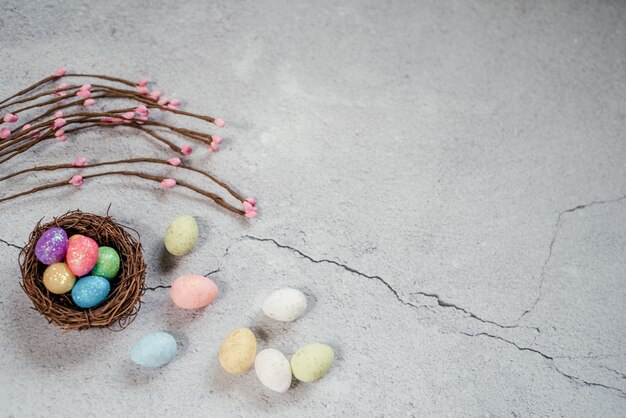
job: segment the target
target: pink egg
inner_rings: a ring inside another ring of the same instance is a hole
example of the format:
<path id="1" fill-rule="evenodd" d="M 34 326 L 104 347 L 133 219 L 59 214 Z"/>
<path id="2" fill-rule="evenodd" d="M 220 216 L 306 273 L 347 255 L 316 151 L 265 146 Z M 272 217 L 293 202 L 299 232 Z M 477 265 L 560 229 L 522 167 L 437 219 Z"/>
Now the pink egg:
<path id="1" fill-rule="evenodd" d="M 74 235 L 69 238 L 66 258 L 66 262 L 73 274 L 80 277 L 89 273 L 94 267 L 98 259 L 98 244 L 91 238 L 81 235 Z"/>
<path id="2" fill-rule="evenodd" d="M 188 274 L 177 278 L 172 285 L 170 292 L 171 297 L 174 303 L 179 307 L 183 309 L 196 309 L 204 307 L 214 302 L 218 295 L 218 287 L 212 280 L 206 277 L 199 275 Z"/>

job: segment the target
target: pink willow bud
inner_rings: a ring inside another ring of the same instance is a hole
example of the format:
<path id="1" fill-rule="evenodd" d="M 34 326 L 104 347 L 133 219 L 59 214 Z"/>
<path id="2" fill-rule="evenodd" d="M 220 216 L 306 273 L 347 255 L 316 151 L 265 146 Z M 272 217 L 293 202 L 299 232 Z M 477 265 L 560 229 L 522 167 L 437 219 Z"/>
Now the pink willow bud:
<path id="1" fill-rule="evenodd" d="M 80 157 L 70 164 L 74 167 L 81 167 L 86 165 L 87 163 L 87 162 L 86 158 L 82 157 Z"/>
<path id="2" fill-rule="evenodd" d="M 161 182 L 162 187 L 163 187 L 166 189 L 170 189 L 176 186 L 176 180 L 169 178 L 165 179 L 164 178 Z"/>
<path id="3" fill-rule="evenodd" d="M 19 116 L 16 114 L 9 113 L 5 114 L 3 118 L 4 122 L 9 123 L 13 123 L 18 121 L 19 120 Z"/>
<path id="4" fill-rule="evenodd" d="M 192 149 L 189 145 L 185 144 L 186 145 L 183 145 L 181 149 L 181 153 L 184 155 L 189 155 L 191 154 L 193 150 Z"/>
<path id="5" fill-rule="evenodd" d="M 66 120 L 62 118 L 58 118 L 54 120 L 53 126 L 52 126 L 54 130 L 58 129 L 62 127 L 66 124 Z"/>
<path id="6" fill-rule="evenodd" d="M 88 99 L 91 95 L 91 94 L 90 90 L 86 89 L 88 90 L 79 90 L 76 94 L 77 96 L 82 98 L 84 99 Z"/>
<path id="7" fill-rule="evenodd" d="M 82 176 L 78 175 L 75 175 L 70 179 L 69 184 L 71 184 L 75 186 L 81 186 L 83 183 L 84 185 L 84 180 Z"/>
<path id="8" fill-rule="evenodd" d="M 256 218 L 257 214 L 257 209 L 255 206 L 256 202 L 257 201 L 252 198 L 251 199 L 254 203 L 255 204 L 251 203 L 249 198 L 246 200 L 242 202 L 242 207 L 245 213 L 244 217 L 245 216 L 252 219 L 252 218 Z"/>
<path id="9" fill-rule="evenodd" d="M 0 129 L 0 139 L 6 139 L 11 135 L 11 131 L 8 128 L 4 127 Z"/>
<path id="10" fill-rule="evenodd" d="M 134 109 L 134 112 L 138 113 L 142 118 L 147 118 L 149 114 L 149 112 L 146 106 L 142 105 Z"/>

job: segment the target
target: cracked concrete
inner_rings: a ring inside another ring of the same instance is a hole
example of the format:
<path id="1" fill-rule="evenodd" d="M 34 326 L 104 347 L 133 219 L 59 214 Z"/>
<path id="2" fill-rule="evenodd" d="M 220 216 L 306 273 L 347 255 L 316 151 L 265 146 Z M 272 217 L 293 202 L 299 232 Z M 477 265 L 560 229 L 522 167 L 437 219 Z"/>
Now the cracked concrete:
<path id="1" fill-rule="evenodd" d="M 22 248 L 22 247 L 7 241 L 0 239 L 0 242 L 10 247 L 21 250 Z"/>
<path id="2" fill-rule="evenodd" d="M 6 36 L 0 39 L 0 98 L 63 65 L 74 70 L 154 79 L 166 95 L 182 99 L 186 107 L 226 118 L 222 150 L 213 156 L 199 146 L 189 158 L 259 200 L 259 218 L 251 222 L 234 217 L 204 199 L 178 189 L 167 191 L 139 182 L 105 178 L 0 205 L 0 274 L 5 279 L 0 309 L 0 416 L 622 416 L 626 405 L 625 263 L 626 233 L 625 4 L 605 1 L 503 2 L 285 2 L 138 2 L 7 2 L 0 18 Z M 125 331 L 62 332 L 50 326 L 31 306 L 19 286 L 18 252 L 38 220 L 76 209 L 105 214 L 110 203 L 112 216 L 139 231 L 148 265 L 147 288 L 137 320 Z M 252 372 L 237 377 L 224 374 L 216 358 L 223 336 L 239 325 L 253 328 L 261 348 L 274 347 L 289 355 L 301 345 L 319 340 L 333 346 L 337 358 L 331 372 L 316 384 L 294 384 L 286 394 L 270 393 L 260 386 Z M 87 132 L 60 143 L 43 144 L 0 170 L 12 171 L 42 162 L 59 163 L 82 155 L 91 161 L 140 156 L 170 157 L 165 149 L 122 129 Z M 186 273 L 209 275 L 221 288 L 218 302 L 203 311 L 183 312 L 170 302 L 168 289 L 175 278 Z M 142 370 L 130 362 L 127 352 L 139 336 L 158 330 L 172 332 L 180 346 L 175 362 L 158 370 Z M 300 288 L 310 301 L 306 315 L 292 323 L 275 323 L 262 315 L 260 304 L 271 291 L 284 286 Z M 186 212 L 199 220 L 200 238 L 194 251 L 181 259 L 170 256 L 163 248 L 162 237 L 169 221 Z M 64 174 L 43 172 L 0 184 L 0 196 L 64 178 Z M 170 167 L 146 167 L 150 172 L 177 175 Z M 188 173 L 187 181 L 205 181 Z"/>
<path id="3" fill-rule="evenodd" d="M 541 298 L 542 294 L 546 268 L 552 257 L 553 248 L 555 244 L 558 234 L 562 219 L 565 214 L 572 213 L 595 205 L 599 205 L 611 203 L 616 203 L 626 199 L 626 195 L 614 199 L 606 200 L 594 201 L 584 204 L 578 205 L 572 208 L 559 212 L 554 228 L 554 232 L 548 248 L 548 255 L 541 268 L 541 272 L 540 277 L 537 297 L 529 308 L 523 312 L 519 319 L 521 319 L 533 310 Z"/>
<path id="4" fill-rule="evenodd" d="M 247 238 L 257 241 L 264 242 L 270 242 L 280 248 L 288 249 L 294 252 L 308 260 L 314 263 L 329 263 L 339 267 L 347 271 L 363 277 L 381 282 L 395 297 L 401 304 L 417 309 L 421 307 L 405 300 L 391 284 L 380 276 L 367 274 L 359 271 L 351 267 L 333 260 L 323 259 L 316 259 L 295 248 L 285 245 L 279 243 L 275 240 L 270 238 L 262 238 L 246 235 Z M 501 328 L 517 328 L 521 326 L 517 325 L 503 325 L 493 321 L 481 318 L 464 308 L 444 300 L 438 295 L 433 293 L 429 293 L 413 289 L 412 293 L 434 299 L 437 305 L 443 308 L 450 308 L 465 314 L 471 318 L 486 324 L 491 324 Z M 539 328 L 535 327 L 524 327 L 533 329 L 540 333 Z"/>
<path id="5" fill-rule="evenodd" d="M 498 336 L 485 333 L 472 334 L 461 332 L 464 335 L 471 337 L 483 336 L 501 341 L 511 345 L 521 351 L 526 351 L 535 353 L 548 360 L 554 363 L 554 358 L 538 350 L 527 347 L 518 346 L 515 342 L 510 341 Z M 554 369 L 559 373 L 572 381 L 593 387 L 597 387 L 611 390 L 619 393 L 621 397 L 626 397 L 626 392 L 618 388 L 594 382 L 588 382 L 578 377 L 570 375 L 562 371 L 555 366 Z M 616 372 L 610 368 L 609 370 Z"/>

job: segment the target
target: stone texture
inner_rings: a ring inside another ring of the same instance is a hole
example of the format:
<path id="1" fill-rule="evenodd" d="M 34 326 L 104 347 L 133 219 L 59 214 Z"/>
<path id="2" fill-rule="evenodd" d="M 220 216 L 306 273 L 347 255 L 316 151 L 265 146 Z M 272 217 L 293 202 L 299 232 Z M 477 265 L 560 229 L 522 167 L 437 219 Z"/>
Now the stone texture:
<path id="1" fill-rule="evenodd" d="M 626 291 L 624 286 L 626 237 L 626 5 L 621 1 L 485 2 L 450 1 L 237 2 L 25 2 L 6 0 L 0 16 L 0 97 L 5 97 L 63 65 L 73 70 L 154 79 L 167 96 L 183 99 L 187 108 L 226 118 L 222 150 L 213 156 L 198 148 L 191 158 L 260 201 L 257 221 L 237 219 L 206 200 L 179 189 L 165 191 L 145 182 L 106 177 L 88 182 L 80 190 L 62 189 L 0 205 L 0 273 L 4 280 L 0 310 L 0 416 L 14 416 L 621 416 L 626 406 Z M 148 290 L 139 318 L 125 331 L 60 332 L 37 315 L 20 289 L 17 254 L 37 221 L 75 208 L 104 214 L 110 202 L 112 216 L 140 231 L 149 265 Z M 331 371 L 315 384 L 296 384 L 283 395 L 264 389 L 252 372 L 233 377 L 220 370 L 217 356 L 223 337 L 236 327 L 251 327 L 259 337 L 259 350 L 271 346 L 289 355 L 307 342 L 325 342 L 338 356 Z M 103 129 L 38 147 L 18 161 L 0 167 L 1 174 L 37 163 L 70 161 L 82 154 L 92 161 L 140 155 L 171 157 L 164 149 L 131 131 Z M 177 276 L 188 274 L 209 274 L 221 289 L 218 302 L 203 311 L 185 312 L 172 305 L 166 288 Z M 131 362 L 128 352 L 138 337 L 162 329 L 179 340 L 179 355 L 170 365 L 157 370 L 143 370 Z M 261 301 L 281 286 L 302 289 L 310 300 L 306 315 L 292 323 L 277 323 L 262 316 Z M 171 219 L 188 212 L 199 220 L 200 238 L 193 252 L 178 260 L 166 254 L 162 236 Z M 62 178 L 65 174 L 39 173 L 2 185 L 0 195 Z"/>

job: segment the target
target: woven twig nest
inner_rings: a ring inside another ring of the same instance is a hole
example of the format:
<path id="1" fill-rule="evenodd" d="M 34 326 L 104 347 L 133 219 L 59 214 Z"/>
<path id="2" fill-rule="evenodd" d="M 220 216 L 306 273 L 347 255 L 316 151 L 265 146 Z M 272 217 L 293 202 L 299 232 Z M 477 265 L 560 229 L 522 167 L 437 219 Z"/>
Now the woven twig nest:
<path id="1" fill-rule="evenodd" d="M 67 330 L 82 330 L 94 327 L 101 327 L 123 329 L 133 321 L 141 306 L 140 298 L 145 290 L 144 285 L 146 270 L 141 243 L 128 232 L 133 230 L 117 223 L 109 216 L 101 216 L 76 210 L 55 218 L 52 222 L 42 225 L 40 221 L 31 233 L 28 243 L 22 250 L 19 256 L 22 274 L 21 286 L 34 305 L 34 309 L 40 312 L 49 322 Z M 45 231 L 53 227 L 63 228 L 69 236 L 80 234 L 94 239 L 99 245 L 112 247 L 119 253 L 121 265 L 117 278 L 111 282 L 111 291 L 103 303 L 91 309 L 82 309 L 74 304 L 69 294 L 56 295 L 48 291 L 44 286 L 42 278 L 46 266 L 39 262 L 34 254 L 37 241 Z"/>

